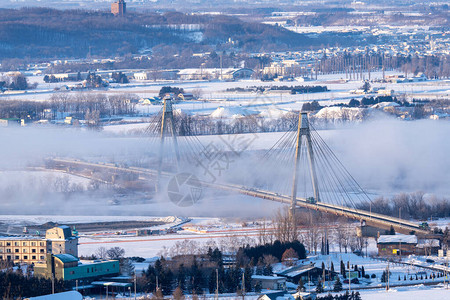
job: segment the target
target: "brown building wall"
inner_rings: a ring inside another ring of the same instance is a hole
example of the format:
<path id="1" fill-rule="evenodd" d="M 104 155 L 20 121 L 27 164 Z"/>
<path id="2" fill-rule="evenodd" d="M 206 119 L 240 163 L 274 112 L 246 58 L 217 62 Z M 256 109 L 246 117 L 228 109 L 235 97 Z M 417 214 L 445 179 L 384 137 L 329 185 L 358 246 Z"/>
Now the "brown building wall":
<path id="1" fill-rule="evenodd" d="M 377 244 L 378 250 L 378 255 L 383 256 L 385 256 L 400 255 L 400 253 L 394 253 L 395 251 L 393 250 L 401 250 L 401 254 L 403 257 L 403 255 L 407 255 L 414 254 L 416 249 L 416 244 L 400 244 L 402 245 L 398 244 L 400 243 L 380 244 L 381 243 Z"/>
<path id="2" fill-rule="evenodd" d="M 0 239 L 0 260 L 7 260 L 15 262 L 15 263 L 22 262 L 30 264 L 45 260 L 45 255 L 51 251 L 51 246 L 49 242 L 45 240 L 35 239 Z"/>
<path id="3" fill-rule="evenodd" d="M 126 3 L 123 1 L 120 0 L 111 4 L 111 13 L 115 15 L 118 15 L 123 16 L 126 12 Z"/>

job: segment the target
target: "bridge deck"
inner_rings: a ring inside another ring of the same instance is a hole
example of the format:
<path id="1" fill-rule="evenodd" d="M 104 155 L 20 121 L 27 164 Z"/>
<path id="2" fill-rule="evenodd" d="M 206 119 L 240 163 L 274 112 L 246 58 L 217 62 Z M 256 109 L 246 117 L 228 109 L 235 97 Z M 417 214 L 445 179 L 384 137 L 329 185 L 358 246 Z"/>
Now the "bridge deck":
<path id="1" fill-rule="evenodd" d="M 381 228 L 388 229 L 392 226 L 396 232 L 408 234 L 414 232 L 417 234 L 428 234 L 429 232 L 421 228 L 418 224 L 397 218 L 383 215 L 358 209 L 341 206 L 321 202 L 311 203 L 303 198 L 297 198 L 297 206 L 328 213 L 339 215 L 352 219 L 362 221 L 369 225 Z M 157 176 L 157 170 L 134 167 L 123 167 L 112 164 L 102 164 L 86 162 L 75 160 L 54 158 L 47 160 L 47 165 L 53 165 L 53 167 L 65 168 L 68 173 L 77 173 L 69 168 L 81 167 L 91 169 L 104 169 L 116 172 L 129 173 L 151 176 Z M 234 192 L 259 198 L 265 199 L 282 203 L 291 204 L 291 200 L 290 196 L 278 194 L 271 192 L 237 185 L 205 182 L 201 181 L 201 184 L 206 187 Z M 174 175 L 163 171 L 161 175 L 167 177 Z"/>

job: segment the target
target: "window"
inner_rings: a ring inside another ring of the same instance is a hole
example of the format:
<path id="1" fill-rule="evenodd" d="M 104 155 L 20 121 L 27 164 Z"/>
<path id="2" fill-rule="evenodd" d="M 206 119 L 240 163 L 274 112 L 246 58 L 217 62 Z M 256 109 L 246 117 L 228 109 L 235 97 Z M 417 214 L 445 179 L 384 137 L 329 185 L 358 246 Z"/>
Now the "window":
<path id="1" fill-rule="evenodd" d="M 4 256 L 0 255 L 0 260 L 3 260 L 3 257 Z"/>
<path id="2" fill-rule="evenodd" d="M 44 249 L 40 249 L 40 253 L 45 253 L 45 250 Z"/>
<path id="3" fill-rule="evenodd" d="M 19 249 L 17 247 L 15 250 L 15 253 L 19 253 Z"/>
<path id="4" fill-rule="evenodd" d="M 43 260 L 45 259 L 45 256 L 40 256 L 40 259 Z"/>
<path id="5" fill-rule="evenodd" d="M 33 260 L 36 260 L 36 256 L 34 254 L 32 257 Z"/>
<path id="6" fill-rule="evenodd" d="M 31 242 L 32 247 L 33 246 L 36 246 L 36 242 Z"/>
<path id="7" fill-rule="evenodd" d="M 6 245 L 7 246 L 11 246 L 11 242 L 7 242 Z"/>
<path id="8" fill-rule="evenodd" d="M 36 253 L 36 249 L 32 249 L 32 253 Z"/>
<path id="9" fill-rule="evenodd" d="M 8 253 L 11 253 L 11 249 L 6 249 L 7 254 Z"/>
<path id="10" fill-rule="evenodd" d="M 23 253 L 26 253 L 27 251 L 27 249 L 25 247 L 23 250 Z"/>
<path id="11" fill-rule="evenodd" d="M 75 271 L 70 271 L 70 274 L 73 274 L 71 275 L 75 274 Z"/>
<path id="12" fill-rule="evenodd" d="M 23 242 L 22 245 L 23 246 L 27 246 L 27 242 Z"/>
<path id="13" fill-rule="evenodd" d="M 23 259 L 26 260 L 28 260 L 28 256 L 26 255 L 24 255 Z"/>
<path id="14" fill-rule="evenodd" d="M 44 246 L 44 242 L 40 242 L 40 246 Z"/>
<path id="15" fill-rule="evenodd" d="M 11 256 L 9 254 L 7 257 L 8 262 L 10 259 L 11 261 Z"/>
<path id="16" fill-rule="evenodd" d="M 19 242 L 14 242 L 15 247 L 16 246 L 19 246 Z"/>
<path id="17" fill-rule="evenodd" d="M 0 248 L 0 253 L 3 253 L 3 248 Z"/>
<path id="18" fill-rule="evenodd" d="M 15 258 L 15 260 L 19 260 L 20 258 L 20 256 L 16 255 Z"/>
<path id="19" fill-rule="evenodd" d="M 3 246 L 3 242 L 0 241 L 0 246 Z"/>

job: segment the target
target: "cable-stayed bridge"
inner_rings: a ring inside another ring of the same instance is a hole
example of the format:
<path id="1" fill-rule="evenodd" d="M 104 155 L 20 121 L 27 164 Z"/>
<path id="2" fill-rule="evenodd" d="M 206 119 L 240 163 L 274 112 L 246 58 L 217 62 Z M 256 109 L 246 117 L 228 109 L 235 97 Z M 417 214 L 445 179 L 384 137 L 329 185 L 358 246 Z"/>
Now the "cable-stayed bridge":
<path id="1" fill-rule="evenodd" d="M 290 129 L 281 136 L 268 151 L 250 151 L 242 153 L 239 163 L 241 169 L 220 180 L 208 180 L 199 176 L 195 179 L 201 188 L 208 188 L 236 193 L 283 203 L 290 206 L 291 215 L 295 215 L 296 208 L 301 207 L 357 220 L 366 225 L 384 229 L 394 228 L 396 232 L 404 233 L 427 234 L 427 229 L 416 223 L 406 220 L 359 209 L 356 204 L 366 201 L 371 209 L 371 199 L 359 185 L 309 122 L 307 114 L 300 112 L 298 122 L 293 123 Z M 92 178 L 92 174 L 103 172 L 113 176 L 124 175 L 138 177 L 155 182 L 156 192 L 163 192 L 163 184 L 178 174 L 199 174 L 208 172 L 202 163 L 208 152 L 197 136 L 186 134 L 180 136 L 180 124 L 177 119 L 170 99 L 165 99 L 161 112 L 151 121 L 148 129 L 149 143 L 154 146 L 153 160 L 148 167 L 125 167 L 112 164 L 86 162 L 72 159 L 54 158 L 47 160 L 47 167 L 62 170 L 72 174 Z M 113 182 L 107 178 L 104 182 Z"/>

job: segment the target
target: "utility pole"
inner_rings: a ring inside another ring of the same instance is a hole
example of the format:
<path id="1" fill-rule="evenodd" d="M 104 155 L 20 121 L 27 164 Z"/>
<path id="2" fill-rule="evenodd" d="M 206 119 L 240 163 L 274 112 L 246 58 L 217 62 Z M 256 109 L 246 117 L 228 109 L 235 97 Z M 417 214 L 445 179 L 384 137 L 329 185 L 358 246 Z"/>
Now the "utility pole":
<path id="1" fill-rule="evenodd" d="M 217 300 L 219 297 L 219 286 L 218 273 L 218 269 L 216 269 L 216 292 L 215 294 Z"/>
<path id="2" fill-rule="evenodd" d="M 401 236 L 399 239 L 399 247 L 400 261 L 402 257 L 401 244 Z M 399 218 L 401 221 L 401 207 L 399 207 Z"/>
<path id="3" fill-rule="evenodd" d="M 136 300 L 137 283 L 136 272 L 134 275 L 134 300 Z"/>
<path id="4" fill-rule="evenodd" d="M 389 271 L 390 273 L 389 268 L 389 261 L 388 259 L 387 271 L 387 275 L 386 273 L 387 279 L 387 284 L 386 288 L 387 292 L 389 290 L 390 280 Z"/>
<path id="5" fill-rule="evenodd" d="M 242 275 L 242 299 L 245 299 L 245 272 L 243 272 Z"/>
<path id="6" fill-rule="evenodd" d="M 350 273 L 351 275 L 350 271 L 350 267 L 348 265 L 349 273 L 348 271 L 349 275 L 348 277 L 349 283 L 349 294 L 351 294 L 351 278 Z"/>
<path id="7" fill-rule="evenodd" d="M 220 80 L 223 80 L 223 51 L 220 56 Z"/>
<path id="8" fill-rule="evenodd" d="M 52 294 L 55 294 L 55 276 L 52 272 Z"/>

